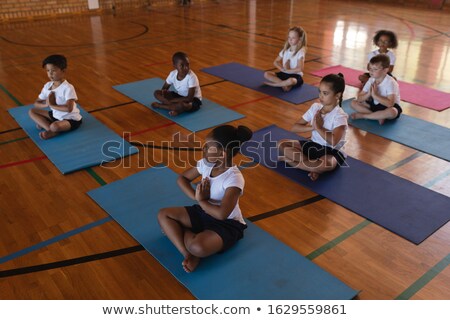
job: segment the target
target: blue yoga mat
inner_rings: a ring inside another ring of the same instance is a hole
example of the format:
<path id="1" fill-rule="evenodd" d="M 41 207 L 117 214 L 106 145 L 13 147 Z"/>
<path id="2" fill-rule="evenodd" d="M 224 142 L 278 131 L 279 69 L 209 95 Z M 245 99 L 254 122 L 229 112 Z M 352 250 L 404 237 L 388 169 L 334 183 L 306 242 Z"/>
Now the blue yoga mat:
<path id="1" fill-rule="evenodd" d="M 352 299 L 357 292 L 255 225 L 249 222 L 243 239 L 228 251 L 202 259 L 198 267 L 193 273 L 188 274 L 181 268 L 182 256 L 168 239 L 162 234 L 157 219 L 157 212 L 164 207 L 192 205 L 193 201 L 183 194 L 176 184 L 177 174 L 167 168 L 154 167 L 89 192 L 88 195 L 93 199 L 107 212 L 151 254 L 181 282 L 197 299 L 274 299 L 293 300 L 316 299 Z"/>
<path id="2" fill-rule="evenodd" d="M 283 162 L 277 161 L 278 151 L 276 147 L 276 141 L 283 139 L 302 139 L 297 135 L 273 125 L 262 129 L 254 133 L 252 140 L 243 146 L 242 153 L 255 161 L 266 166 L 319 194 L 414 243 L 419 244 L 450 220 L 450 198 L 348 156 L 346 161 L 348 165 L 322 175 L 314 182 L 310 180 L 305 171 L 289 167 Z"/>
<path id="3" fill-rule="evenodd" d="M 169 115 L 169 110 L 157 109 L 151 107 L 151 103 L 155 102 L 156 100 L 153 95 L 154 91 L 161 88 L 164 83 L 164 80 L 157 78 L 143 80 L 115 86 L 113 88 L 125 95 L 131 98 L 163 116 L 175 122 L 181 126 L 191 131 L 196 132 L 223 124 L 232 121 L 243 118 L 244 115 L 219 105 L 207 99 L 203 98 L 201 107 L 198 111 L 191 113 L 186 112 L 174 117 Z"/>
<path id="4" fill-rule="evenodd" d="M 397 120 L 391 121 L 387 121 L 381 126 L 378 121 L 361 119 L 355 120 L 349 118 L 349 122 L 352 126 L 366 131 L 382 137 L 445 160 L 450 161 L 450 129 L 442 126 L 403 114 Z M 352 99 L 348 99 L 343 102 L 343 109 L 349 114 L 356 112 L 350 106 Z"/>
<path id="5" fill-rule="evenodd" d="M 39 136 L 39 131 L 34 123 L 29 116 L 28 112 L 33 106 L 29 105 L 9 109 L 8 111 L 23 129 L 55 166 L 64 174 L 94 166 L 130 155 L 138 152 L 138 149 L 132 146 L 121 137 L 91 115 L 78 106 L 80 110 L 83 120 L 82 125 L 77 130 L 70 132 L 62 133 L 55 137 L 48 140 L 42 140 Z"/>
<path id="6" fill-rule="evenodd" d="M 318 98 L 318 88 L 314 86 L 304 83 L 301 87 L 293 89 L 289 92 L 285 92 L 280 88 L 268 86 L 263 84 L 265 80 L 264 75 L 264 71 L 241 64 L 237 63 L 228 63 L 217 66 L 201 69 L 202 71 L 235 83 L 266 94 L 295 104 L 299 104 L 310 100 Z"/>

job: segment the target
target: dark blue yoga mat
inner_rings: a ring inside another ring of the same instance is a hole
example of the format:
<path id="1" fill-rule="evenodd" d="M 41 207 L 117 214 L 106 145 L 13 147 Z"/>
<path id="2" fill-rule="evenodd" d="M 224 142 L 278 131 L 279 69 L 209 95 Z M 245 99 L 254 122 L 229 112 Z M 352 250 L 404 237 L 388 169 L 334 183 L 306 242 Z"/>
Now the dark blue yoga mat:
<path id="1" fill-rule="evenodd" d="M 223 124 L 232 121 L 243 118 L 243 115 L 232 110 L 219 105 L 216 103 L 204 98 L 202 100 L 202 105 L 199 111 L 191 113 L 186 112 L 174 117 L 169 115 L 169 110 L 157 109 L 151 107 L 151 103 L 155 102 L 156 100 L 153 95 L 154 91 L 161 88 L 164 83 L 164 80 L 157 78 L 148 79 L 115 86 L 113 88 L 125 95 L 144 105 L 144 106 L 175 122 L 181 126 L 191 131 L 196 132 Z"/>
<path id="2" fill-rule="evenodd" d="M 349 122 L 352 126 L 366 131 L 390 140 L 445 160 L 450 161 L 450 128 L 445 127 L 403 114 L 396 120 L 387 121 L 381 126 L 376 120 L 367 120 L 363 119 L 353 120 L 349 117 Z M 343 102 L 343 108 L 349 115 L 355 111 L 350 106 L 352 99 L 348 99 Z"/>
<path id="3" fill-rule="evenodd" d="M 34 106 L 30 105 L 9 109 L 8 111 L 23 129 L 49 159 L 63 174 L 94 166 L 130 155 L 138 152 L 137 148 L 132 146 L 126 141 L 91 115 L 78 106 L 83 117 L 82 124 L 77 130 L 70 132 L 62 133 L 55 137 L 48 140 L 42 140 L 39 136 L 39 131 L 27 112 Z"/>
<path id="4" fill-rule="evenodd" d="M 293 89 L 289 92 L 285 92 L 280 88 L 268 86 L 263 84 L 265 80 L 264 75 L 264 71 L 233 62 L 212 67 L 201 69 L 202 71 L 235 83 L 266 94 L 295 104 L 299 104 L 310 100 L 318 98 L 318 88 L 314 86 L 304 83 L 301 87 Z"/>
<path id="5" fill-rule="evenodd" d="M 419 244 L 450 220 L 450 198 L 370 165 L 350 157 L 346 161 L 347 165 L 330 172 L 323 174 L 314 182 L 310 180 L 305 171 L 289 167 L 283 162 L 277 161 L 278 152 L 276 146 L 276 141 L 283 139 L 302 139 L 297 135 L 273 125 L 262 129 L 253 134 L 252 141 L 245 144 L 242 150 L 243 154 L 287 177 L 321 195 L 414 243 Z"/>
<path id="6" fill-rule="evenodd" d="M 193 201 L 183 194 L 176 184 L 177 174 L 167 168 L 154 167 L 89 192 L 88 195 L 93 199 L 107 212 L 130 234 L 198 299 L 262 299 L 271 300 L 275 299 L 292 300 L 317 299 L 352 299 L 357 292 L 260 228 L 249 222 L 243 239 L 228 251 L 202 259 L 198 267 L 193 273 L 188 274 L 181 268 L 182 256 L 168 239 L 162 234 L 157 219 L 157 212 L 164 207 L 191 205 Z"/>

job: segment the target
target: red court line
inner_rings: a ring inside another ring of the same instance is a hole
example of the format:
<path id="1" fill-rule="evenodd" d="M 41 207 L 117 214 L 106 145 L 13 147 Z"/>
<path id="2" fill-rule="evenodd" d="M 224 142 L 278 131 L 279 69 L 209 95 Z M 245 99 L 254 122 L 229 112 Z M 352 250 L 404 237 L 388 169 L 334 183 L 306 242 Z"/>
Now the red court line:
<path id="1" fill-rule="evenodd" d="M 26 160 L 24 160 L 16 162 L 6 164 L 2 165 L 0 165 L 0 169 L 10 167 L 19 165 L 23 164 L 37 161 L 42 160 L 47 158 L 48 157 L 44 155 L 44 156 L 39 157 Z"/>
<path id="2" fill-rule="evenodd" d="M 229 107 L 231 109 L 233 109 L 241 106 L 244 105 L 255 102 L 263 100 L 270 98 L 272 98 L 272 96 L 264 96 L 264 97 L 249 101 L 237 104 Z"/>

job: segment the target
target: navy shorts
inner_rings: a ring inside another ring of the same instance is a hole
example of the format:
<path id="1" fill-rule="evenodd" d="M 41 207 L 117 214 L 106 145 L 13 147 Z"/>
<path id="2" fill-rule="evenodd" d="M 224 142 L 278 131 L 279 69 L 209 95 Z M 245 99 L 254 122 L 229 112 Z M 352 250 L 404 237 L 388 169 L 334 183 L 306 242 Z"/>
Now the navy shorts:
<path id="1" fill-rule="evenodd" d="M 243 238 L 243 232 L 248 226 L 237 221 L 232 219 L 220 220 L 213 217 L 208 214 L 198 205 L 194 205 L 192 206 L 187 206 L 185 207 L 189 215 L 192 227 L 191 230 L 195 233 L 199 233 L 205 230 L 210 230 L 218 234 L 222 238 L 223 242 L 223 247 L 220 253 L 228 249 L 234 245 L 237 241 Z"/>
<path id="2" fill-rule="evenodd" d="M 55 118 L 54 118 L 52 109 L 48 113 L 49 116 L 52 123 L 58 121 L 67 121 L 70 123 L 70 127 L 71 126 L 69 131 L 71 131 L 75 130 L 81 125 L 82 121 L 82 119 L 78 120 L 67 119 L 59 120 Z"/>
<path id="3" fill-rule="evenodd" d="M 366 101 L 369 105 L 372 112 L 381 111 L 389 108 L 384 105 L 380 104 L 375 104 L 373 99 L 370 99 Z M 398 110 L 397 115 L 394 119 L 390 119 L 393 120 L 398 119 L 400 116 L 402 112 L 402 108 L 396 102 L 393 107 Z"/>
<path id="4" fill-rule="evenodd" d="M 184 112 L 194 112 L 199 110 L 202 104 L 202 102 L 199 98 L 195 97 L 194 97 L 192 101 L 192 108 Z M 171 91 L 172 95 L 177 98 L 184 97 L 184 96 L 179 95 L 177 92 Z"/>
<path id="5" fill-rule="evenodd" d="M 309 140 L 305 141 L 303 140 L 298 140 L 302 148 L 302 153 L 308 157 L 308 159 L 313 160 L 319 159 L 326 155 L 332 155 L 337 161 L 339 166 L 342 166 L 345 162 L 345 156 L 339 151 L 330 147 L 319 144 Z"/>
<path id="6" fill-rule="evenodd" d="M 290 74 L 283 72 L 277 72 L 276 75 L 278 78 L 284 81 L 290 78 L 295 78 L 297 81 L 296 85 L 293 86 L 293 88 L 300 87 L 304 82 L 301 75 L 297 74 Z"/>

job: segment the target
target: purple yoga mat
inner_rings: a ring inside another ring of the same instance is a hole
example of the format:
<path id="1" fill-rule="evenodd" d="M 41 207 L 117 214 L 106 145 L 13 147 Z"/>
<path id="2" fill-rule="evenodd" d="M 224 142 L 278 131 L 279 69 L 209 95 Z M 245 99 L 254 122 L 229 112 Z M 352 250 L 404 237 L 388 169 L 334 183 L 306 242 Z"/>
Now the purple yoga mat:
<path id="1" fill-rule="evenodd" d="M 450 107 L 450 93 L 440 91 L 419 85 L 400 81 L 398 81 L 401 100 L 408 102 L 427 108 L 438 111 L 442 111 Z M 316 76 L 321 77 L 331 73 L 337 73 L 341 72 L 344 76 L 347 85 L 359 87 L 360 83 L 358 76 L 366 71 L 356 70 L 339 65 L 337 65 L 311 72 L 311 74 Z"/>
<path id="2" fill-rule="evenodd" d="M 276 146 L 276 141 L 283 139 L 302 139 L 294 133 L 284 130 L 274 125 L 262 129 L 255 132 L 251 141 L 245 144 L 242 149 L 242 153 L 267 167 L 342 206 L 418 245 L 450 220 L 450 198 L 392 174 L 350 157 L 346 161 L 347 165 L 330 172 L 323 174 L 315 182 L 311 181 L 306 172 L 298 169 L 291 168 L 284 163 L 277 161 L 278 152 Z"/>
<path id="3" fill-rule="evenodd" d="M 284 92 L 281 88 L 268 86 L 263 84 L 265 80 L 264 75 L 264 71 L 250 67 L 237 63 L 228 63 L 217 66 L 201 69 L 202 71 L 246 87 L 266 94 L 295 104 L 299 104 L 311 100 L 318 98 L 318 88 L 314 86 L 305 83 L 298 88 L 295 88 L 288 92 Z"/>

